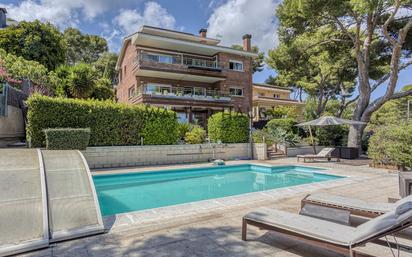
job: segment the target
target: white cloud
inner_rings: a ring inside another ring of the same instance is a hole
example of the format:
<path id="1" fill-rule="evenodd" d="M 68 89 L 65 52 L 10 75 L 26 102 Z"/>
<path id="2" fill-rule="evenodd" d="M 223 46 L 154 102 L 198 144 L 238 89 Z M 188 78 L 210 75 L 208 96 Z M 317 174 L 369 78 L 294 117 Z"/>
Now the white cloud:
<path id="1" fill-rule="evenodd" d="M 221 36 L 222 43 L 229 46 L 235 44 L 242 44 L 242 35 L 247 34 L 252 34 L 252 45 L 256 45 L 265 52 L 278 44 L 277 30 L 278 23 L 274 13 L 279 2 L 278 0 L 261 0 L 257 1 L 241 0 L 229 0 L 229 1 L 218 7 L 214 10 L 208 20 L 208 35 L 214 37 Z"/>
<path id="2" fill-rule="evenodd" d="M 114 21 L 117 26 L 121 29 L 123 33 L 127 35 L 136 32 L 141 25 L 147 25 L 171 29 L 175 28 L 176 21 L 174 17 L 164 8 L 159 4 L 155 2 L 146 2 L 143 12 L 133 9 L 120 10 L 119 15 L 115 17 Z"/>
<path id="3" fill-rule="evenodd" d="M 113 8 L 118 8 L 120 4 L 119 2 L 111 0 L 37 0 L 39 1 L 31 0 L 25 0 L 17 4 L 1 5 L 7 8 L 8 16 L 19 21 L 24 20 L 31 21 L 37 19 L 51 22 L 60 27 L 74 26 L 78 25 L 81 20 L 92 20 L 97 16 Z M 135 4 L 140 1 L 133 1 Z M 126 4 L 124 1 L 122 4 Z"/>

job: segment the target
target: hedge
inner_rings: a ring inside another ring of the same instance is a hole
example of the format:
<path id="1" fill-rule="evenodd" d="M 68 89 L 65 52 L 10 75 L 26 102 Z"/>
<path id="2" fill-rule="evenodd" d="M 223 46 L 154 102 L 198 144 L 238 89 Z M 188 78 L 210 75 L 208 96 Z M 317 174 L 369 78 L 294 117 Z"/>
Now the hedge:
<path id="1" fill-rule="evenodd" d="M 374 134 L 370 137 L 368 151 L 368 155 L 372 160 L 375 164 L 394 165 L 400 167 L 398 168 L 403 170 L 408 167 L 412 169 L 412 123 L 405 123 L 405 124 L 386 126 L 388 127 L 382 127 L 376 130 Z"/>
<path id="2" fill-rule="evenodd" d="M 175 144 L 178 139 L 178 124 L 176 115 L 173 111 L 140 105 L 134 106 L 119 104 L 109 101 L 88 100 L 64 98 L 52 98 L 35 94 L 28 99 L 27 103 L 29 108 L 28 113 L 27 138 L 32 147 L 40 147 L 45 145 L 45 138 L 43 130 L 49 128 L 90 128 L 91 133 L 89 146 L 133 145 L 141 144 L 141 137 L 144 138 L 144 144 L 156 145 L 157 144 Z"/>
<path id="3" fill-rule="evenodd" d="M 212 143 L 220 141 L 223 143 L 244 143 L 249 141 L 249 119 L 246 115 L 234 112 L 220 112 L 212 115 L 208 120 L 208 135 Z"/>
<path id="4" fill-rule="evenodd" d="M 82 150 L 86 149 L 89 143 L 90 137 L 90 128 L 56 128 L 54 129 L 46 129 L 44 130 L 46 141 L 46 148 L 50 150 L 71 150 L 73 149 Z"/>

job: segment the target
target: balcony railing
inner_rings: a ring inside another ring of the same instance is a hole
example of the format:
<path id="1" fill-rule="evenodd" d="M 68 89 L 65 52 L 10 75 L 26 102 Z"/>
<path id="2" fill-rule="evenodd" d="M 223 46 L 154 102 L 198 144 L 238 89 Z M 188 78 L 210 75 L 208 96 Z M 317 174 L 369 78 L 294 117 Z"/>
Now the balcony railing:
<path id="1" fill-rule="evenodd" d="M 199 100 L 216 101 L 214 100 L 221 101 L 229 101 L 232 99 L 229 95 L 222 92 L 218 90 L 210 89 L 197 88 L 181 87 L 157 87 L 153 88 L 151 87 L 145 87 L 143 93 L 145 95 L 157 96 L 162 97 L 173 98 L 184 99 Z"/>
<path id="2" fill-rule="evenodd" d="M 189 57 L 182 54 L 178 55 L 166 55 L 153 53 L 141 52 L 136 62 L 139 62 L 139 60 L 151 62 L 168 64 L 183 65 L 189 68 L 197 68 L 217 70 L 221 70 L 219 64 L 216 60 L 212 60 L 196 58 Z"/>

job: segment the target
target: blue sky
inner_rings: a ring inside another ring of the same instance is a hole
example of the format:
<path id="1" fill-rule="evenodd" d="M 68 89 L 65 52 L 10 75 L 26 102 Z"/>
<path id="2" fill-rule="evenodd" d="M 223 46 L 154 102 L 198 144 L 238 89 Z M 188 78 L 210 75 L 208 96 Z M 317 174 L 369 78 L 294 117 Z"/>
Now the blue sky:
<path id="1" fill-rule="evenodd" d="M 78 27 L 83 33 L 95 34 L 105 37 L 108 41 L 111 50 L 117 52 L 120 47 L 122 37 L 135 31 L 144 24 L 178 30 L 197 34 L 200 28 L 208 28 L 208 37 L 218 37 L 224 45 L 240 44 L 242 35 L 247 33 L 252 35 L 252 42 L 265 52 L 277 45 L 277 20 L 275 16 L 275 10 L 280 0 L 172 0 L 124 0 L 120 1 L 110 0 L 25 0 L 21 1 L 11 0 L 2 0 L 0 6 L 7 8 L 9 17 L 18 20 L 31 20 L 38 19 L 44 21 L 49 21 L 56 25 L 62 30 L 69 26 Z M 400 74 L 398 88 L 404 85 L 412 84 L 412 66 Z M 276 74 L 273 70 L 265 69 L 265 71 L 254 73 L 254 82 L 262 82 L 270 75 Z M 382 87 L 374 93 L 374 97 L 382 95 L 386 87 Z"/>

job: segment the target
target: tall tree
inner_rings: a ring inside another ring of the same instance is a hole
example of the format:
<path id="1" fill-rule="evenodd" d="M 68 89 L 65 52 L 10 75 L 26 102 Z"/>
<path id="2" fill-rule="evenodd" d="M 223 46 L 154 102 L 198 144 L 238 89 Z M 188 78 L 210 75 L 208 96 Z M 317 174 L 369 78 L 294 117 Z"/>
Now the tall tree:
<path id="1" fill-rule="evenodd" d="M 396 99 L 412 94 L 412 90 L 400 92 L 394 92 L 397 86 L 399 72 L 412 64 L 410 57 L 411 43 L 405 41 L 411 36 L 412 20 L 412 14 L 410 10 L 412 6 L 412 0 L 336 0 L 331 5 L 329 1 L 321 0 L 285 0 L 280 6 L 277 12 L 282 26 L 282 35 L 290 39 L 309 31 L 318 31 L 328 25 L 343 34 L 351 43 L 351 53 L 356 58 L 358 89 L 358 96 L 352 100 L 355 105 L 353 119 L 368 123 L 373 113 L 389 100 Z M 367 125 L 359 125 L 350 127 L 348 146 L 360 147 L 363 131 Z M 385 87 L 383 95 L 374 100 L 371 98 L 373 91 L 380 87 Z"/>
<path id="2" fill-rule="evenodd" d="M 107 41 L 103 38 L 96 35 L 90 35 L 81 33 L 78 29 L 74 28 L 67 28 L 64 32 L 64 39 L 67 45 L 67 60 L 68 64 L 73 65 L 80 63 L 86 63 L 90 64 L 97 61 L 102 54 L 103 53 L 108 51 Z"/>
<path id="3" fill-rule="evenodd" d="M 407 96 L 402 98 L 391 100 L 387 102 L 377 111 L 372 115 L 371 120 L 366 130 L 374 130 L 379 127 L 383 126 L 394 125 L 398 124 L 403 121 L 412 120 L 412 96 Z M 406 91 L 412 89 L 412 85 L 403 87 L 401 91 Z M 409 114 L 408 111 L 408 103 L 409 105 Z"/>
<path id="4" fill-rule="evenodd" d="M 256 46 L 252 46 L 251 50 L 252 52 L 257 54 L 258 56 L 255 60 L 254 58 L 252 65 L 253 73 L 262 71 L 264 68 L 264 52 L 260 51 L 258 47 Z M 243 46 L 239 45 L 232 45 L 232 48 L 239 50 L 243 50 Z"/>
<path id="5" fill-rule="evenodd" d="M 276 81 L 281 84 L 292 86 L 297 92 L 305 91 L 308 95 L 316 98 L 317 107 L 314 114 L 318 118 L 325 110 L 328 101 L 339 98 L 342 102 L 342 106 L 346 104 L 346 99 L 350 96 L 355 87 L 356 70 L 353 64 L 354 60 L 350 54 L 350 49 L 348 44 L 341 34 L 337 33 L 331 27 L 325 27 L 313 32 L 309 31 L 301 34 L 292 39 L 284 36 L 280 37 L 280 44 L 277 48 L 270 51 L 267 61 L 268 65 L 276 70 L 278 74 Z M 327 39 L 334 37 L 334 42 L 324 43 Z"/>
<path id="6" fill-rule="evenodd" d="M 56 27 L 49 23 L 43 23 L 37 20 L 32 22 L 21 22 L 15 25 L 10 26 L 0 30 L 0 48 L 3 48 L 7 52 L 22 57 L 27 60 L 33 60 L 43 65 L 50 70 L 54 69 L 59 65 L 65 63 L 66 53 L 66 46 L 62 35 Z"/>
<path id="7" fill-rule="evenodd" d="M 116 84 L 117 78 L 117 72 L 115 68 L 118 57 L 119 56 L 115 53 L 106 52 L 102 54 L 101 55 L 97 61 L 93 63 L 93 65 L 98 73 L 99 76 L 102 77 L 106 78 L 110 80 L 112 84 Z"/>

